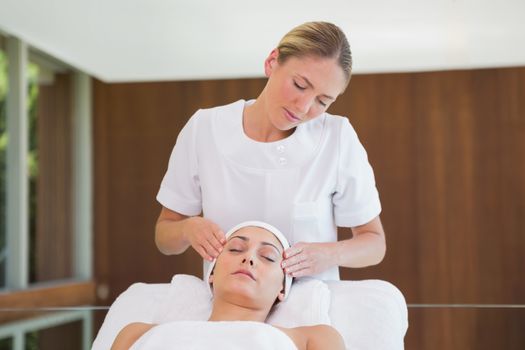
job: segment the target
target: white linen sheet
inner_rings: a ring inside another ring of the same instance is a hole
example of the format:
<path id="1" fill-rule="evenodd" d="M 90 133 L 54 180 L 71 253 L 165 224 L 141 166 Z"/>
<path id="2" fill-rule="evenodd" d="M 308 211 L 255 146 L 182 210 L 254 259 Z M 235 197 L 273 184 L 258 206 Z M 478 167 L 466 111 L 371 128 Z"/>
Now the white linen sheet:
<path id="1" fill-rule="evenodd" d="M 379 349 L 400 350 L 404 348 L 404 339 L 408 326 L 408 315 L 406 302 L 401 292 L 391 283 L 378 280 L 366 280 L 362 281 L 338 281 L 301 283 L 294 286 L 286 303 L 269 321 L 287 327 L 319 323 L 330 324 L 340 332 L 348 350 L 375 350 Z M 209 299 L 205 299 L 208 292 L 202 281 L 190 276 L 179 276 L 170 283 L 160 284 L 151 284 L 137 283 L 131 286 L 117 298 L 111 307 L 93 344 L 92 350 L 108 350 L 119 331 L 126 325 L 132 322 L 165 323 L 180 321 L 205 321 L 210 313 Z M 330 300 L 326 302 L 327 294 Z M 299 307 L 303 309 L 298 312 Z"/>
<path id="2" fill-rule="evenodd" d="M 283 331 L 262 322 L 232 321 L 211 322 L 203 321 L 176 321 L 162 324 L 153 328 L 146 333 L 132 346 L 131 350 L 165 350 L 176 349 L 199 350 L 217 349 L 240 350 L 272 350 L 276 349 L 285 350 L 298 350 L 292 340 Z"/>

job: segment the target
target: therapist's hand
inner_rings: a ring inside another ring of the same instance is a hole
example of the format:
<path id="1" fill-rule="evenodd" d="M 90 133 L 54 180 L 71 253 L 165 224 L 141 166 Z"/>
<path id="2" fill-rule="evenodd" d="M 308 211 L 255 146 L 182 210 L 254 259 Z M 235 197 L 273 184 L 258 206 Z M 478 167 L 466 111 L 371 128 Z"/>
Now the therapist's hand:
<path id="1" fill-rule="evenodd" d="M 287 249 L 284 253 L 285 261 L 284 259 L 281 265 L 287 274 L 289 274 L 294 277 L 299 277 L 315 275 L 320 273 L 335 265 L 334 260 L 333 247 L 333 243 L 308 243 L 300 242 Z"/>
<path id="2" fill-rule="evenodd" d="M 225 235 L 218 225 L 209 220 L 196 215 L 195 217 L 191 217 L 185 220 L 183 231 L 184 237 L 203 259 L 211 261 L 219 255 L 223 248 L 223 246 L 226 242 Z"/>

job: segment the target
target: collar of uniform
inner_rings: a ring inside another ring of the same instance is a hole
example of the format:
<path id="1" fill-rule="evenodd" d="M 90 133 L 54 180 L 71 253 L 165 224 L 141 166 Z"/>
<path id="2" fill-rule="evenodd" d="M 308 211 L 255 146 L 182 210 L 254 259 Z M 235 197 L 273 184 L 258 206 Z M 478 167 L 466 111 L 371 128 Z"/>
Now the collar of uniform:
<path id="1" fill-rule="evenodd" d="M 239 101 L 215 110 L 217 112 L 212 119 L 212 127 L 217 147 L 224 156 L 231 161 L 245 167 L 259 169 L 286 169 L 299 167 L 313 157 L 318 151 L 324 132 L 326 114 L 298 126 L 293 134 L 286 138 L 275 142 L 259 142 L 249 138 L 244 132 L 242 124 L 243 113 L 245 105 L 253 103 L 254 101 L 239 100 Z"/>

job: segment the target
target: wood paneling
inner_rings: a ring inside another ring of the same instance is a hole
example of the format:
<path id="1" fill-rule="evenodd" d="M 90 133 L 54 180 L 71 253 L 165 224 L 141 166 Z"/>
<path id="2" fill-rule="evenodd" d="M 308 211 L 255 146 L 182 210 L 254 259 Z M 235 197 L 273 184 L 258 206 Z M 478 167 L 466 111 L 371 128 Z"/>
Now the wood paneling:
<path id="1" fill-rule="evenodd" d="M 74 306 L 83 305 L 93 305 L 95 301 L 95 283 L 91 281 L 88 282 L 69 282 L 51 286 L 34 288 L 20 291 L 0 293 L 0 309 L 11 309 L 11 312 L 4 310 L 0 315 L 0 324 L 8 321 L 20 319 L 43 314 L 38 311 L 22 311 L 32 309 Z M 23 309 L 18 311 L 15 309 Z"/>
<path id="2" fill-rule="evenodd" d="M 525 322 L 525 309 L 494 309 L 484 308 L 476 309 L 454 308 L 450 309 L 432 308 L 411 308 L 409 312 L 409 330 L 405 339 L 406 349 L 451 349 L 455 350 L 468 349 L 492 349 L 521 350 L 525 344 L 525 336 L 523 329 Z"/>
<path id="3" fill-rule="evenodd" d="M 360 270 L 344 271 L 345 276 L 350 278 L 387 277 L 403 291 L 410 303 L 525 303 L 525 280 L 521 278 L 525 257 L 521 252 L 525 250 L 525 181 L 525 68 L 466 71 L 389 75 L 358 76 L 354 78 L 349 107 L 353 111 L 350 118 L 363 139 L 374 167 L 384 209 L 382 215 L 387 234 L 388 250 L 385 261 L 378 266 Z M 377 100 L 383 107 L 371 107 Z M 361 83 L 369 89 L 365 92 L 361 91 Z"/>
<path id="4" fill-rule="evenodd" d="M 52 84 L 40 85 L 37 104 L 37 126 L 38 172 L 35 191 L 36 203 L 36 230 L 34 236 L 35 262 L 34 276 L 31 276 L 31 282 L 37 282 L 68 278 L 72 277 L 72 219 L 71 206 L 72 202 L 71 181 L 72 160 L 71 147 L 71 88 L 70 75 L 66 73 L 56 73 Z"/>
<path id="5" fill-rule="evenodd" d="M 382 218 L 387 234 L 388 252 L 382 264 L 361 270 L 346 270 L 341 274 L 348 279 L 377 278 L 389 280 L 401 289 L 409 303 L 525 303 L 525 282 L 523 271 L 525 264 L 525 114 L 525 68 L 360 76 L 354 77 L 349 104 L 336 106 L 342 111 L 348 107 L 352 112 L 350 117 L 369 153 L 370 160 L 374 167 L 383 206 Z M 515 329 L 525 327 L 525 314 L 517 310 L 495 310 L 488 312 L 445 310 L 410 310 L 411 326 L 406 339 L 407 349 L 521 348 L 525 343 L 525 336 Z M 488 324 L 489 319 L 494 328 L 479 325 Z M 509 346 L 491 346 L 499 343 Z M 491 315 L 484 320 L 482 315 Z"/>
<path id="6" fill-rule="evenodd" d="M 36 338 L 37 348 L 40 350 L 61 350 L 82 349 L 83 330 L 82 321 L 76 321 L 69 323 L 45 329 L 39 330 L 36 334 Z"/>
<path id="7" fill-rule="evenodd" d="M 497 69 L 422 73 L 363 75 L 354 76 L 349 89 L 331 108 L 332 113 L 348 116 L 366 148 L 375 171 L 383 207 L 382 218 L 387 236 L 388 253 L 380 265 L 363 269 L 343 269 L 342 276 L 349 279 L 380 278 L 390 281 L 400 288 L 409 303 L 525 303 L 525 253 L 525 68 Z M 228 103 L 241 98 L 255 98 L 264 85 L 264 79 L 128 84 L 95 83 L 95 155 L 96 270 L 98 281 L 110 286 L 109 302 L 132 282 L 166 282 L 175 273 L 201 274 L 201 264 L 195 252 L 173 257 L 161 256 L 154 244 L 154 223 L 160 209 L 155 197 L 178 132 L 195 109 Z M 452 310 L 437 311 L 414 309 L 410 311 L 411 325 L 406 339 L 407 349 L 439 349 L 490 348 L 486 337 L 492 336 L 506 344 L 519 344 L 525 341 L 512 327 L 525 327 L 522 312 L 506 310 L 480 313 L 465 311 L 467 316 Z M 340 237 L 349 236 L 349 229 L 343 229 Z M 499 320 L 502 325 L 489 329 Z M 482 321 L 491 326 L 480 326 Z"/>
<path id="8" fill-rule="evenodd" d="M 255 96 L 264 85 L 264 81 L 253 79 L 240 81 L 221 81 L 173 83 L 127 84 L 105 84 L 95 81 L 94 90 L 95 102 L 94 111 L 95 210 L 95 264 L 96 276 L 98 283 L 109 287 L 109 301 L 113 299 L 134 281 L 153 282 L 167 282 L 176 271 L 202 275 L 202 265 L 197 255 L 191 251 L 179 256 L 166 257 L 159 253 L 154 243 L 154 223 L 161 209 L 155 197 L 167 166 L 167 162 L 178 133 L 188 119 L 197 109 L 228 103 L 238 98 Z"/>

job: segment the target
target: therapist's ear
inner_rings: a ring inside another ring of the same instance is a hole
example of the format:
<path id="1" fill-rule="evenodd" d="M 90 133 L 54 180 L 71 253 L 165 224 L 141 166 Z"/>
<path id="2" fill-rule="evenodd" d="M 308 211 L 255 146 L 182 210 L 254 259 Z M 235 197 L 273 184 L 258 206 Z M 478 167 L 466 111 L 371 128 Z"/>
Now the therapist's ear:
<path id="1" fill-rule="evenodd" d="M 277 61 L 278 55 L 278 49 L 274 49 L 274 51 L 273 49 L 267 58 L 266 58 L 264 66 L 265 72 L 266 77 L 270 77 L 271 74 L 275 68 L 278 63 Z"/>

